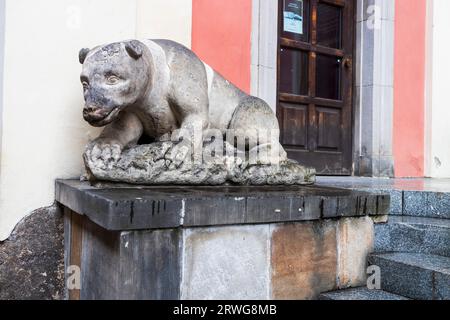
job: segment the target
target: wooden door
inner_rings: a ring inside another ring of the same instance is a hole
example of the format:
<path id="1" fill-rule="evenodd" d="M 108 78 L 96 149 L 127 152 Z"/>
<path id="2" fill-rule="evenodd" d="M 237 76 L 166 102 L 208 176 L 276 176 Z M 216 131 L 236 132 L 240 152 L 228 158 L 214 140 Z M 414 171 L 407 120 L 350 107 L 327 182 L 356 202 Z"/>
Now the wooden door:
<path id="1" fill-rule="evenodd" d="M 354 0 L 279 0 L 279 42 L 278 65 L 278 99 L 277 114 L 281 128 L 281 141 L 290 157 L 305 165 L 315 167 L 319 175 L 350 175 L 352 171 L 352 89 L 353 73 L 352 68 L 354 33 Z"/>

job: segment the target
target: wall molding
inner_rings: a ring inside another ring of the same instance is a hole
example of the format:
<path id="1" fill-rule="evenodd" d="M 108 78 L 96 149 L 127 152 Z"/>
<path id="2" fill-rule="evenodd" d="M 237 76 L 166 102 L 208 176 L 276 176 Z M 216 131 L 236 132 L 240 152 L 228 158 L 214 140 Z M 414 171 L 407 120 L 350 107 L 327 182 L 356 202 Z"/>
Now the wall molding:
<path id="1" fill-rule="evenodd" d="M 433 31 L 434 15 L 434 0 L 428 0 L 426 4 L 427 5 L 426 22 L 426 63 L 425 86 L 425 137 L 425 142 L 424 159 L 425 163 L 424 168 L 426 177 L 433 177 L 433 164 L 435 164 L 433 160 L 433 136 L 432 131 L 433 113 L 433 41 L 434 35 Z"/>
<path id="2" fill-rule="evenodd" d="M 272 109 L 276 112 L 277 98 L 277 62 L 278 40 L 278 0 L 253 0 L 252 5 L 252 23 L 251 46 L 251 94 L 255 96 L 259 97 L 268 102 Z"/>
<path id="3" fill-rule="evenodd" d="M 394 177 L 393 136 L 394 88 L 394 65 L 395 1 L 391 0 L 362 0 L 357 2 L 355 54 L 354 58 L 355 64 L 354 99 L 353 103 L 354 109 L 354 174 L 358 176 L 389 177 Z"/>

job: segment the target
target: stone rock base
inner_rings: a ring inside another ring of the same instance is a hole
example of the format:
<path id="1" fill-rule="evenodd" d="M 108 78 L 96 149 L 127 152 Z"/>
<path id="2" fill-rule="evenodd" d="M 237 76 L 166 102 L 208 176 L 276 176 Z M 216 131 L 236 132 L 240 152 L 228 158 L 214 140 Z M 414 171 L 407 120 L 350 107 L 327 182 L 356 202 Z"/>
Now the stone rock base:
<path id="1" fill-rule="evenodd" d="M 262 164 L 265 163 L 273 163 L 266 157 L 266 161 L 249 161 L 249 154 L 244 154 L 235 150 L 235 156 L 215 156 L 215 148 L 212 144 L 206 145 L 203 151 L 203 160 L 195 161 L 185 161 L 178 166 L 174 166 L 172 160 L 167 156 L 176 145 L 171 142 L 158 142 L 147 145 L 140 145 L 124 151 L 119 161 L 115 163 L 111 161 L 94 161 L 85 156 L 85 165 L 91 180 L 109 181 L 145 185 L 222 185 L 227 183 L 239 185 L 306 185 L 315 183 L 315 170 L 303 166 L 292 160 L 283 161 L 278 164 Z M 219 150 L 227 150 L 227 143 Z M 207 161 L 205 155 L 209 155 Z"/>

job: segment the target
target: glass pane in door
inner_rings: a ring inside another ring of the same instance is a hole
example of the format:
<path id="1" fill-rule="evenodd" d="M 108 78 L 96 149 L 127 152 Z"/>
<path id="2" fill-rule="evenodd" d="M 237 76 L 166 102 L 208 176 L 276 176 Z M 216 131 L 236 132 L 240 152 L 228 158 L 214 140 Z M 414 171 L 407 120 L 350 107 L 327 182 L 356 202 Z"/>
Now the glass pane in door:
<path id="1" fill-rule="evenodd" d="M 309 64 L 308 53 L 299 50 L 283 48 L 282 47 L 280 55 L 280 91 L 283 93 L 287 93 L 297 95 L 308 95 L 308 66 Z"/>
<path id="2" fill-rule="evenodd" d="M 317 17 L 317 38 L 318 44 L 324 46 L 332 48 L 341 49 L 342 27 L 342 9 L 343 8 L 323 3 L 319 3 L 317 9 L 318 10 Z"/>
<path id="3" fill-rule="evenodd" d="M 316 97 L 336 100 L 340 100 L 341 66 L 341 58 L 333 56 L 322 55 L 318 54 L 316 62 Z"/>

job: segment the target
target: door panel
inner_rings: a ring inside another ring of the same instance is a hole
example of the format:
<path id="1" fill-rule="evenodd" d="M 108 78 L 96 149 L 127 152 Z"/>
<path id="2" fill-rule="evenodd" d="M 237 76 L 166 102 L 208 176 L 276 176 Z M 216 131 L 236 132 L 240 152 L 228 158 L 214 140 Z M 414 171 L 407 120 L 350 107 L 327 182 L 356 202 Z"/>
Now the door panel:
<path id="1" fill-rule="evenodd" d="M 337 109 L 330 108 L 324 107 L 316 107 L 316 115 L 318 131 L 317 142 L 317 150 L 340 152 L 341 150 L 341 134 L 340 130 L 341 116 L 341 110 Z"/>
<path id="2" fill-rule="evenodd" d="M 350 175 L 352 166 L 352 92 L 353 72 L 352 67 L 354 32 L 354 0 L 279 0 L 280 11 L 279 24 L 278 84 L 278 102 L 277 113 L 281 127 L 281 140 L 290 157 L 306 165 L 315 167 L 318 173 L 324 175 Z"/>
<path id="3" fill-rule="evenodd" d="M 297 105 L 281 104 L 281 108 L 284 109 L 282 113 L 284 116 L 283 122 L 286 123 L 285 129 L 289 129 L 282 132 L 282 141 L 283 145 L 291 146 L 295 146 L 297 148 L 307 150 L 307 112 L 308 106 L 304 105 Z"/>

